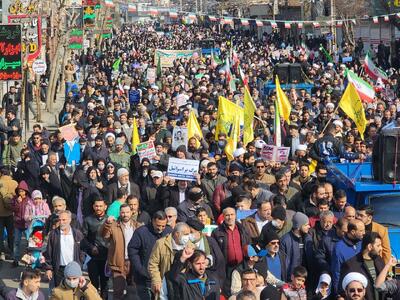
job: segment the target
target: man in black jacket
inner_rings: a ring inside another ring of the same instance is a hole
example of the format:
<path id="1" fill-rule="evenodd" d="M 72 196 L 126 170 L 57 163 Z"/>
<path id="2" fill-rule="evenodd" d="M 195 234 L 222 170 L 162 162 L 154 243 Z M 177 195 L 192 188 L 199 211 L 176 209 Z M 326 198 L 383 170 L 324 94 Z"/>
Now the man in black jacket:
<path id="1" fill-rule="evenodd" d="M 244 258 L 243 251 L 243 246 L 250 243 L 250 237 L 244 228 L 240 223 L 236 222 L 236 211 L 232 208 L 228 207 L 223 210 L 224 222 L 221 224 L 213 231 L 212 236 L 217 242 L 225 258 L 226 269 L 226 273 L 227 277 L 223 285 L 224 289 L 224 292 L 228 297 L 230 293 L 231 277 L 232 272 L 236 267 L 236 266 L 242 262 Z M 234 243 L 230 242 L 235 239 Z"/>
<path id="2" fill-rule="evenodd" d="M 129 179 L 129 172 L 128 170 L 124 168 L 120 168 L 117 172 L 118 181 L 115 183 L 111 183 L 108 187 L 108 192 L 106 201 L 109 205 L 110 204 L 116 199 L 117 199 L 117 191 L 118 189 L 122 189 L 126 190 L 126 194 L 136 196 L 140 198 L 141 195 L 139 186 L 135 183 Z"/>
<path id="3" fill-rule="evenodd" d="M 66 265 L 72 261 L 75 261 L 82 265 L 83 262 L 84 254 L 80 249 L 80 242 L 83 238 L 83 234 L 78 230 L 72 227 L 71 226 L 71 211 L 64 211 L 59 214 L 59 220 L 60 224 L 59 227 L 53 230 L 49 234 L 47 247 L 44 255 L 46 263 L 45 264 L 46 274 L 49 280 L 54 279 L 54 286 L 58 286 L 64 278 L 64 269 Z"/>
<path id="4" fill-rule="evenodd" d="M 363 237 L 362 243 L 361 252 L 355 256 L 348 260 L 341 266 L 340 283 L 342 282 L 344 277 L 349 273 L 353 272 L 357 272 L 363 275 L 367 278 L 369 283 L 366 289 L 366 299 L 371 300 L 376 300 L 383 299 L 382 294 L 379 293 L 374 287 L 376 279 L 379 274 L 383 269 L 385 265 L 384 261 L 380 256 L 382 249 L 382 241 L 378 233 L 374 232 L 369 232 Z M 343 290 L 339 292 L 343 293 Z"/>
<path id="5" fill-rule="evenodd" d="M 172 277 L 175 293 L 175 299 L 189 299 L 220 300 L 220 284 L 218 278 L 210 271 L 206 269 L 207 265 L 207 258 L 205 253 L 200 250 L 194 250 L 190 247 L 186 247 L 181 253 L 179 258 L 179 252 L 175 257 L 174 262 L 171 268 L 171 279 Z M 187 263 L 186 272 L 182 274 L 186 261 Z"/>
<path id="6" fill-rule="evenodd" d="M 81 249 L 91 257 L 91 259 L 88 264 L 88 271 L 89 277 L 93 285 L 96 289 L 100 289 L 100 294 L 105 298 L 108 292 L 107 287 L 108 278 L 105 274 L 105 263 L 106 265 L 108 251 L 106 242 L 100 233 L 100 228 L 106 221 L 108 217 L 106 213 L 107 206 L 103 198 L 94 199 L 93 206 L 94 213 L 84 219 L 83 226 L 83 232 L 84 237 L 81 243 Z"/>

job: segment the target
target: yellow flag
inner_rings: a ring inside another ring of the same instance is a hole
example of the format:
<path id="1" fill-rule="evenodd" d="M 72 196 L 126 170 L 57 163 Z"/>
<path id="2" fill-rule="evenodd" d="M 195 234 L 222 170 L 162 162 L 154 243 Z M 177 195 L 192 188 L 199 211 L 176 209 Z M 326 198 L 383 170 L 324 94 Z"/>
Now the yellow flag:
<path id="1" fill-rule="evenodd" d="M 280 85 L 279 79 L 277 75 L 275 80 L 276 86 L 277 101 L 279 108 L 280 115 L 289 125 L 290 123 L 291 105 L 286 95 L 282 89 Z"/>
<path id="2" fill-rule="evenodd" d="M 203 135 L 201 129 L 198 123 L 197 118 L 193 110 L 191 110 L 189 115 L 189 119 L 187 124 L 188 132 L 188 139 L 189 139 L 195 136 L 195 134 L 199 135 L 202 139 Z M 196 147 L 199 148 L 200 146 L 200 141 L 196 139 Z"/>
<path id="3" fill-rule="evenodd" d="M 345 112 L 348 117 L 352 119 L 355 123 L 362 139 L 364 139 L 364 133 L 366 128 L 367 122 L 363 105 L 358 93 L 356 89 L 352 83 L 349 83 L 339 103 L 339 107 Z"/>
<path id="4" fill-rule="evenodd" d="M 232 124 L 231 131 L 228 137 L 226 146 L 225 147 L 225 152 L 227 157 L 229 161 L 232 161 L 234 158 L 233 154 L 237 147 L 238 141 L 239 143 L 240 133 L 240 116 L 238 115 L 237 114 L 234 120 L 234 123 Z"/>
<path id="5" fill-rule="evenodd" d="M 254 115 L 256 108 L 256 107 L 249 91 L 247 87 L 245 85 L 244 90 L 245 88 L 244 97 L 244 120 L 243 137 L 243 141 L 244 147 L 246 147 L 248 143 L 249 143 L 254 140 L 254 134 L 253 125 Z"/>
<path id="6" fill-rule="evenodd" d="M 311 174 L 315 172 L 316 167 L 318 163 L 316 160 L 312 159 L 310 164 L 309 165 L 309 174 L 307 175 L 311 176 Z"/>
<path id="7" fill-rule="evenodd" d="M 241 126 L 244 122 L 244 117 L 243 108 L 236 104 L 221 96 L 220 95 L 218 105 L 218 112 L 216 128 L 215 136 L 215 140 L 218 140 L 218 133 L 225 133 L 228 138 L 231 128 L 236 120 L 236 117 L 239 116 L 239 123 Z"/>
<path id="8" fill-rule="evenodd" d="M 137 122 L 135 117 L 133 122 L 132 137 L 132 153 L 135 154 L 136 154 L 136 148 L 139 143 L 140 145 L 140 140 L 139 136 Z"/>

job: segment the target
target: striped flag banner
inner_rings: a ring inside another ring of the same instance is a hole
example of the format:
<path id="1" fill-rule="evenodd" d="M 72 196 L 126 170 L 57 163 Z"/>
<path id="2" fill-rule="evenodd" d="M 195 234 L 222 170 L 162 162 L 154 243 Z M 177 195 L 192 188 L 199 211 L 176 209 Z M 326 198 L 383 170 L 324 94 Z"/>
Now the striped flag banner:
<path id="1" fill-rule="evenodd" d="M 290 29 L 291 27 L 291 23 L 289 22 L 285 22 L 285 25 L 284 25 L 286 29 Z"/>
<path id="2" fill-rule="evenodd" d="M 389 21 L 389 16 L 387 15 L 384 16 L 384 21 L 387 22 Z"/>
<path id="3" fill-rule="evenodd" d="M 246 19 L 241 19 L 241 24 L 244 26 L 249 26 L 249 21 Z"/>
<path id="4" fill-rule="evenodd" d="M 217 20 L 218 19 L 214 16 L 209 16 L 209 20 L 213 22 L 216 22 Z"/>
<path id="5" fill-rule="evenodd" d="M 271 27 L 273 28 L 277 28 L 277 23 L 273 21 L 270 21 Z"/>
<path id="6" fill-rule="evenodd" d="M 359 77 L 353 72 L 347 69 L 347 78 L 349 82 L 349 83 L 353 83 L 362 101 L 368 103 L 373 102 L 375 95 L 375 91 L 371 85 L 370 84 Z"/>
<path id="7" fill-rule="evenodd" d="M 264 26 L 263 22 L 258 20 L 256 20 L 256 23 L 257 27 L 261 27 Z"/>
<path id="8" fill-rule="evenodd" d="M 379 22 L 379 21 L 378 17 L 373 17 L 373 22 L 374 24 L 378 24 Z"/>
<path id="9" fill-rule="evenodd" d="M 178 17 L 178 13 L 176 12 L 169 12 L 169 17 L 175 19 L 179 18 Z"/>
<path id="10" fill-rule="evenodd" d="M 343 21 L 337 21 L 336 26 L 336 27 L 340 27 L 339 28 L 343 26 Z"/>
<path id="11" fill-rule="evenodd" d="M 136 5 L 130 4 L 128 4 L 128 12 L 136 12 L 137 10 Z"/>
<path id="12" fill-rule="evenodd" d="M 301 22 L 297 23 L 297 25 L 298 29 L 302 29 L 303 27 L 303 22 Z"/>
<path id="13" fill-rule="evenodd" d="M 105 0 L 105 6 L 109 8 L 115 7 L 114 6 L 114 4 L 112 0 Z"/>
<path id="14" fill-rule="evenodd" d="M 320 23 L 316 22 L 313 22 L 313 27 L 316 28 L 320 28 Z"/>

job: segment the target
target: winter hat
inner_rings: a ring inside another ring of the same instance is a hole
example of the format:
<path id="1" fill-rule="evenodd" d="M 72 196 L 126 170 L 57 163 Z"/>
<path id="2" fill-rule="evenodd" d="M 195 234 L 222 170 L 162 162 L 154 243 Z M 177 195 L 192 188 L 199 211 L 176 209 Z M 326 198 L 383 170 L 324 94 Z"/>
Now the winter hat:
<path id="1" fill-rule="evenodd" d="M 72 277 L 81 277 L 82 275 L 82 271 L 80 266 L 77 262 L 73 261 L 69 263 L 68 263 L 65 268 L 64 271 L 64 276 L 65 278 Z"/>
<path id="2" fill-rule="evenodd" d="M 277 240 L 279 241 L 280 239 L 277 233 L 273 230 L 268 230 L 264 236 L 263 238 L 263 242 L 265 246 L 264 247 L 270 243 L 272 241 Z"/>
<path id="3" fill-rule="evenodd" d="M 37 231 L 32 235 L 41 241 L 43 240 L 43 233 L 41 231 Z"/>
<path id="4" fill-rule="evenodd" d="M 284 207 L 282 206 L 275 206 L 272 210 L 271 215 L 273 219 L 278 219 L 283 221 L 286 220 L 286 211 Z"/>
<path id="5" fill-rule="evenodd" d="M 308 217 L 304 214 L 300 212 L 296 212 L 294 215 L 292 220 L 293 226 L 294 229 L 298 229 L 302 226 L 309 223 L 309 221 Z"/>
<path id="6" fill-rule="evenodd" d="M 39 198 L 43 198 L 41 191 L 37 190 L 34 190 L 32 193 L 32 197 L 30 198 L 34 199 Z"/>

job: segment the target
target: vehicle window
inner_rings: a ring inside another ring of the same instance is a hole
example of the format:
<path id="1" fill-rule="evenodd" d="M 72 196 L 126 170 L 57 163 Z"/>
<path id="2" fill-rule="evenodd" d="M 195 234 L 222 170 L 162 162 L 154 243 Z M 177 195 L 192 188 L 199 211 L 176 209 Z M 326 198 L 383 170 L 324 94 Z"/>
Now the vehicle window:
<path id="1" fill-rule="evenodd" d="M 399 203 L 400 199 L 400 194 L 396 195 L 385 195 L 373 196 L 369 197 L 370 203 L 374 209 L 374 220 L 379 223 L 390 223 L 395 225 L 400 226 L 400 207 Z"/>

